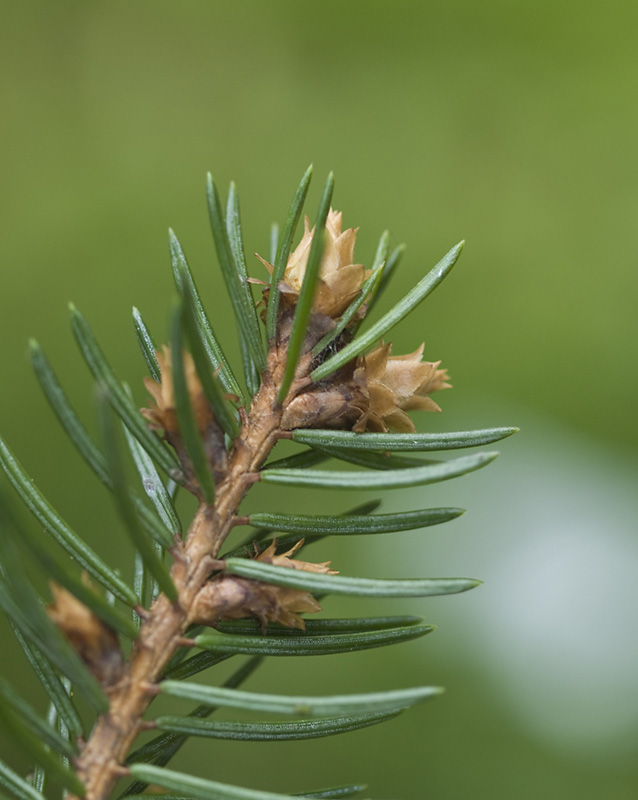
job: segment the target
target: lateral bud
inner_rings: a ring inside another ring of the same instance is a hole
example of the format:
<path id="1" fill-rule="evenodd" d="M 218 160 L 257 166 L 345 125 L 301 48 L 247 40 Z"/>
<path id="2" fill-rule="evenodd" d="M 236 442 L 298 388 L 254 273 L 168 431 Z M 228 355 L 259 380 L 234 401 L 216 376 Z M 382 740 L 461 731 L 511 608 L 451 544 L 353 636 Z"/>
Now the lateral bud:
<path id="1" fill-rule="evenodd" d="M 152 408 L 140 409 L 150 429 L 163 433 L 163 437 L 175 450 L 182 466 L 191 473 L 188 457 L 184 450 L 177 416 L 170 347 L 164 346 L 156 354 L 161 374 L 160 383 L 146 377 L 144 383 L 155 404 Z M 227 457 L 223 430 L 216 419 L 205 395 L 191 354 L 184 350 L 184 369 L 190 401 L 198 430 L 201 436 L 207 459 L 213 470 L 213 474 L 216 481 L 223 479 L 227 465 Z M 194 480 L 193 474 L 189 474 L 190 479 Z"/>
<path id="2" fill-rule="evenodd" d="M 46 610 L 51 619 L 69 641 L 75 650 L 102 686 L 107 687 L 117 684 L 122 674 L 123 658 L 117 633 L 100 619 L 71 593 L 54 581 L 50 581 L 50 587 L 53 597 L 53 603 L 48 606 Z"/>
<path id="3" fill-rule="evenodd" d="M 191 624 L 202 624 L 214 627 L 219 621 L 252 617 L 258 618 L 264 630 L 269 622 L 276 622 L 288 627 L 305 630 L 305 623 L 301 613 L 315 613 L 321 610 L 321 606 L 310 592 L 294 588 L 279 586 L 237 576 L 220 574 L 204 586 L 197 596 L 190 620 Z M 303 544 L 303 538 L 285 553 L 276 556 L 276 539 L 266 550 L 256 555 L 256 560 L 284 567 L 325 574 L 338 574 L 329 568 L 330 562 L 314 563 L 291 558 Z"/>
<path id="4" fill-rule="evenodd" d="M 423 344 L 411 354 L 392 357 L 392 343 L 381 343 L 368 354 L 359 356 L 354 365 L 347 365 L 329 380 L 297 395 L 285 408 L 282 418 L 282 428 L 290 430 L 297 428 L 319 428 L 348 429 L 356 431 L 386 432 L 390 430 L 405 433 L 413 433 L 417 430 L 407 411 L 415 410 L 440 411 L 440 407 L 429 397 L 432 393 L 449 387 L 447 370 L 439 368 L 440 362 L 422 361 Z"/>

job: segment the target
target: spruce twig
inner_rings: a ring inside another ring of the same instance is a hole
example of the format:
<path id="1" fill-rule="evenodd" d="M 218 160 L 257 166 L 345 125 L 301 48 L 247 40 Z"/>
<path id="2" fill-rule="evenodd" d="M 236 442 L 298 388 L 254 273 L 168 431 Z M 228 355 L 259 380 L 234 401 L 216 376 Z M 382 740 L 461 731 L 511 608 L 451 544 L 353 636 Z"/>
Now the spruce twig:
<path id="1" fill-rule="evenodd" d="M 462 509 L 440 508 L 375 515 L 377 500 L 340 516 L 241 512 L 242 502 L 254 484 L 356 489 L 409 487 L 451 479 L 488 465 L 496 453 L 479 453 L 443 461 L 416 459 L 391 452 L 459 449 L 498 441 L 514 432 L 513 427 L 447 434 L 416 434 L 408 410 L 440 410 L 430 395 L 448 387 L 446 370 L 422 358 L 423 346 L 407 356 L 392 355 L 392 345 L 380 340 L 441 282 L 461 253 L 458 245 L 398 304 L 360 336 L 357 329 L 386 284 L 404 249 L 389 254 L 389 233 L 383 233 L 371 270 L 354 261 L 355 229 L 342 229 L 342 216 L 330 208 L 334 179 L 329 175 L 312 231 L 306 217 L 304 236 L 293 251 L 292 242 L 310 183 L 310 167 L 296 192 L 281 238 L 271 236 L 271 284 L 265 285 L 261 331 L 246 264 L 236 188 L 233 183 L 225 212 L 211 177 L 208 181 L 208 203 L 214 239 L 240 338 L 246 391 L 240 388 L 210 324 L 179 243 L 171 232 L 169 249 L 180 300 L 174 306 L 169 346 L 158 353 L 140 314 L 134 309 L 135 332 L 151 375 L 145 382 L 155 404 L 139 413 L 110 366 L 83 316 L 72 306 L 72 323 L 80 349 L 99 386 L 104 447 L 95 444 L 69 403 L 37 344 L 31 344 L 32 358 L 40 382 L 64 428 L 98 477 L 111 490 L 135 550 L 135 592 L 71 530 L 34 486 L 5 443 L 0 439 L 0 461 L 21 498 L 57 543 L 108 591 L 93 590 L 51 543 L 39 553 L 31 535 L 17 534 L 1 547 L 0 601 L 53 704 L 47 720 L 1 685 L 8 718 L 37 764 L 34 783 L 27 783 L 0 761 L 0 782 L 16 799 L 41 800 L 46 774 L 86 800 L 108 800 L 121 777 L 133 778 L 126 795 L 152 782 L 181 795 L 242 800 L 275 800 L 291 796 L 231 786 L 165 769 L 167 762 L 189 736 L 277 741 L 342 733 L 388 720 L 416 702 L 439 694 L 439 687 L 426 686 L 334 697 L 284 697 L 239 691 L 238 685 L 258 664 L 253 660 L 222 689 L 182 681 L 236 654 L 294 656 L 348 652 L 401 643 L 433 631 L 417 617 L 305 621 L 304 615 L 321 610 L 318 599 L 327 593 L 383 598 L 456 593 L 473 588 L 481 582 L 465 578 L 377 578 L 337 575 L 328 563 L 310 563 L 297 557 L 302 546 L 325 536 L 393 533 L 442 523 L 461 515 Z M 47 616 L 14 551 L 22 544 L 56 582 Z M 306 717 L 287 722 L 211 722 L 204 719 L 217 705 Z M 64 689 L 67 677 L 93 701 L 97 716 L 88 739 Z M 144 718 L 158 693 L 203 702 L 191 714 Z M 129 485 L 113 412 L 124 425 L 133 459 L 152 505 Z M 182 525 L 173 503 L 177 482 L 199 502 L 190 526 Z M 251 525 L 255 533 L 224 557 L 220 553 L 229 533 L 237 525 Z M 279 439 L 290 439 L 311 449 L 267 463 Z M 361 790 L 356 785 L 304 793 L 308 797 L 347 797 Z M 153 728 L 164 732 L 149 744 L 130 753 L 139 732 Z M 315 469 L 326 458 L 358 465 L 353 471 Z M 118 634 L 134 639 L 125 659 Z M 12 511 L 7 517 L 10 530 L 20 528 Z M 72 759 L 61 764 L 48 748 Z M 47 730 L 59 718 L 65 729 Z"/>

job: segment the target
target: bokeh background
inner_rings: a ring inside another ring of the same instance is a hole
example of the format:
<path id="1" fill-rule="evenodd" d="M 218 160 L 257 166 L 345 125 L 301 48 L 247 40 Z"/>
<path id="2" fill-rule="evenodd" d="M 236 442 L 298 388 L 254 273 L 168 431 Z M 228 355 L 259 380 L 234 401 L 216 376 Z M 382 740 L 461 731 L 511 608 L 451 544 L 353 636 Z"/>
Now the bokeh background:
<path id="1" fill-rule="evenodd" d="M 233 334 L 208 228 L 203 175 L 211 169 L 220 185 L 239 184 L 248 250 L 267 254 L 270 222 L 283 221 L 293 190 L 309 161 L 316 174 L 307 209 L 314 215 L 321 183 L 330 168 L 336 172 L 335 203 L 349 225 L 359 226 L 358 257 L 369 264 L 382 229 L 409 247 L 398 277 L 382 302 L 387 309 L 461 237 L 468 244 L 449 280 L 394 333 L 395 352 L 407 352 L 426 339 L 426 357 L 445 361 L 456 388 L 440 397 L 444 413 L 419 419 L 421 430 L 457 430 L 501 424 L 521 425 L 521 433 L 501 445 L 502 457 L 486 471 L 443 485 L 394 493 L 384 509 L 451 504 L 469 509 L 464 517 L 439 529 L 315 546 L 316 559 L 331 558 L 343 573 L 380 576 L 465 575 L 485 579 L 480 590 L 457 597 L 376 604 L 326 602 L 329 614 L 418 613 L 440 626 L 432 637 L 391 650 L 267 665 L 249 688 L 330 693 L 432 683 L 447 686 L 447 695 L 384 726 L 317 742 L 240 745 L 198 742 L 183 752 L 176 765 L 200 775 L 274 791 L 298 791 L 364 779 L 373 798 L 568 798 L 618 800 L 636 797 L 638 728 L 636 541 L 636 329 L 638 173 L 637 4 L 623 0 L 597 4 L 565 0 L 452 2 L 205 1 L 5 2 L 0 30 L 1 223 L 2 433 L 63 516 L 109 558 L 127 563 L 127 547 L 106 493 L 92 479 L 56 425 L 26 362 L 26 339 L 38 337 L 90 427 L 95 428 L 91 383 L 66 323 L 66 303 L 72 299 L 89 319 L 112 362 L 144 404 L 143 364 L 134 341 L 129 310 L 137 304 L 158 339 L 164 338 L 172 289 L 166 235 L 169 224 L 181 238 L 217 329 L 231 352 Z M 250 507 L 340 511 L 361 497 L 256 493 Z M 5 625 L 2 651 L 3 671 L 45 704 Z M 7 760 L 25 767 L 4 741 Z"/>

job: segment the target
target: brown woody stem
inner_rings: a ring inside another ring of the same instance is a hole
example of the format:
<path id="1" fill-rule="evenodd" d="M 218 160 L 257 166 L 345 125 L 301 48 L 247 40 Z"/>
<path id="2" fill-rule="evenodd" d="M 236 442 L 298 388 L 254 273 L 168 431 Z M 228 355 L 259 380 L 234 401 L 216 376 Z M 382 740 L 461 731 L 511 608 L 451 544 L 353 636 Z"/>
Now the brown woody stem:
<path id="1" fill-rule="evenodd" d="M 178 599 L 174 604 L 161 594 L 147 612 L 140 609 L 142 621 L 139 637 L 125 666 L 123 678 L 109 690 L 110 707 L 108 712 L 99 717 L 93 730 L 77 761 L 78 773 L 86 788 L 85 800 L 107 800 L 120 776 L 125 774 L 124 763 L 131 746 L 139 732 L 150 727 L 143 717 L 157 692 L 156 686 L 164 669 L 177 649 L 185 644 L 184 638 L 195 599 L 210 576 L 212 559 L 216 558 L 223 542 L 237 519 L 237 510 L 276 441 L 282 412 L 281 405 L 276 403 L 277 381 L 272 378 L 281 372 L 272 352 L 271 371 L 265 374 L 262 386 L 253 401 L 249 414 L 243 417 L 242 428 L 230 454 L 225 477 L 217 484 L 215 505 L 200 504 L 184 541 L 176 546 L 171 574 L 178 593 Z"/>

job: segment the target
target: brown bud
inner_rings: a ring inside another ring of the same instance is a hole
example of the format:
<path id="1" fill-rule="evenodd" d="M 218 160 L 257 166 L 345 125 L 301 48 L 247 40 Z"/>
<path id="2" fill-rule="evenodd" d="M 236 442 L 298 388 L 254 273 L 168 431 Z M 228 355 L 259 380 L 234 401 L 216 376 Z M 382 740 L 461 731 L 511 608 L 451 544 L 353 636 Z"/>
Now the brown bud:
<path id="1" fill-rule="evenodd" d="M 313 310 L 332 318 L 339 317 L 359 292 L 364 281 L 368 274 L 363 265 L 353 263 L 357 229 L 350 228 L 342 232 L 342 213 L 331 209 L 326 220 L 326 229 L 325 245 L 319 272 L 319 280 L 314 299 Z M 298 246 L 289 256 L 283 280 L 279 287 L 281 292 L 292 304 L 296 303 L 303 282 L 314 233 L 306 216 L 304 226 L 304 234 Z M 271 274 L 274 267 L 262 259 Z"/>
<path id="2" fill-rule="evenodd" d="M 416 429 L 406 411 L 413 410 L 441 411 L 440 407 L 429 397 L 432 393 L 449 387 L 446 370 L 439 368 L 440 362 L 422 361 L 423 343 L 415 352 L 401 356 L 391 356 L 392 345 L 382 343 L 377 348 L 357 360 L 355 368 L 347 367 L 327 381 L 300 393 L 289 402 L 282 415 L 281 427 L 285 430 L 300 428 L 318 428 L 349 429 L 360 432 L 367 431 L 385 432 L 389 430 L 413 433 Z"/>
<path id="3" fill-rule="evenodd" d="M 315 613 L 321 610 L 321 606 L 309 592 L 303 590 L 273 585 L 259 581 L 223 574 L 206 584 L 197 596 L 190 619 L 190 623 L 214 626 L 220 620 L 256 617 L 264 628 L 270 622 L 277 622 L 285 626 L 305 630 L 305 623 L 300 613 Z M 262 553 L 257 556 L 256 560 L 288 568 L 327 574 L 337 574 L 328 567 L 330 562 L 314 563 L 290 558 L 303 545 L 303 539 L 286 553 L 275 555 L 276 545 L 275 541 Z"/>
<path id="4" fill-rule="evenodd" d="M 180 433 L 175 400 L 170 346 L 163 346 L 162 350 L 156 353 L 161 372 L 161 379 L 160 383 L 145 377 L 144 384 L 155 401 L 155 407 L 141 409 L 141 413 L 147 419 L 150 429 L 164 432 L 164 437 L 175 450 L 182 465 L 188 473 L 197 495 L 196 483 L 189 465 L 189 459 L 184 450 Z M 227 464 L 227 454 L 224 438 L 224 433 L 213 414 L 200 382 L 191 354 L 184 350 L 183 357 L 185 377 L 191 405 L 207 458 L 212 467 L 215 480 L 222 480 Z"/>
<path id="5" fill-rule="evenodd" d="M 275 538 L 269 547 L 256 557 L 256 560 L 261 562 L 294 569 L 316 573 L 338 575 L 338 571 L 330 569 L 330 561 L 318 563 L 304 561 L 291 558 L 304 544 L 304 539 L 300 539 L 294 546 L 284 553 L 276 555 L 276 540 Z"/>
<path id="6" fill-rule="evenodd" d="M 145 386 L 155 401 L 155 407 L 148 409 L 142 409 L 142 413 L 148 421 L 151 428 L 157 430 L 162 430 L 169 434 L 178 432 L 178 426 L 174 390 L 171 353 L 170 347 L 165 345 L 156 355 L 161 372 L 161 379 L 159 383 L 149 378 L 144 379 Z M 190 400 L 198 429 L 203 434 L 214 419 L 209 405 L 202 388 L 192 357 L 188 352 L 184 351 L 183 358 L 185 376 Z"/>
<path id="7" fill-rule="evenodd" d="M 285 626 L 305 630 L 305 623 L 300 614 L 307 612 L 313 613 L 320 611 L 321 607 L 311 594 L 302 590 L 276 586 L 235 576 L 225 576 L 207 583 L 197 596 L 190 621 L 194 624 L 216 625 L 220 620 L 239 619 L 253 617 L 257 618 L 264 629 L 269 622 L 277 622 Z"/>
<path id="8" fill-rule="evenodd" d="M 353 428 L 357 431 L 383 431 L 392 430 L 411 433 L 416 430 L 413 422 L 405 412 L 413 409 L 440 411 L 440 407 L 428 396 L 433 392 L 450 387 L 446 370 L 438 369 L 440 362 L 422 362 L 423 344 L 414 352 L 403 356 L 391 356 L 392 344 L 381 344 L 370 353 L 360 358 L 354 373 L 354 381 L 360 385 L 368 396 L 368 407 Z"/>
<path id="9" fill-rule="evenodd" d="M 46 608 L 49 616 L 65 636 L 99 682 L 106 687 L 114 685 L 122 675 L 123 658 L 117 633 L 109 626 L 101 620 L 72 594 L 52 580 L 50 586 L 54 602 Z"/>
<path id="10" fill-rule="evenodd" d="M 368 400 L 366 395 L 358 384 L 352 381 L 346 382 L 329 387 L 303 392 L 292 399 L 284 409 L 280 425 L 283 430 L 292 430 L 296 428 L 322 428 L 349 429 L 364 414 L 368 407 Z"/>

